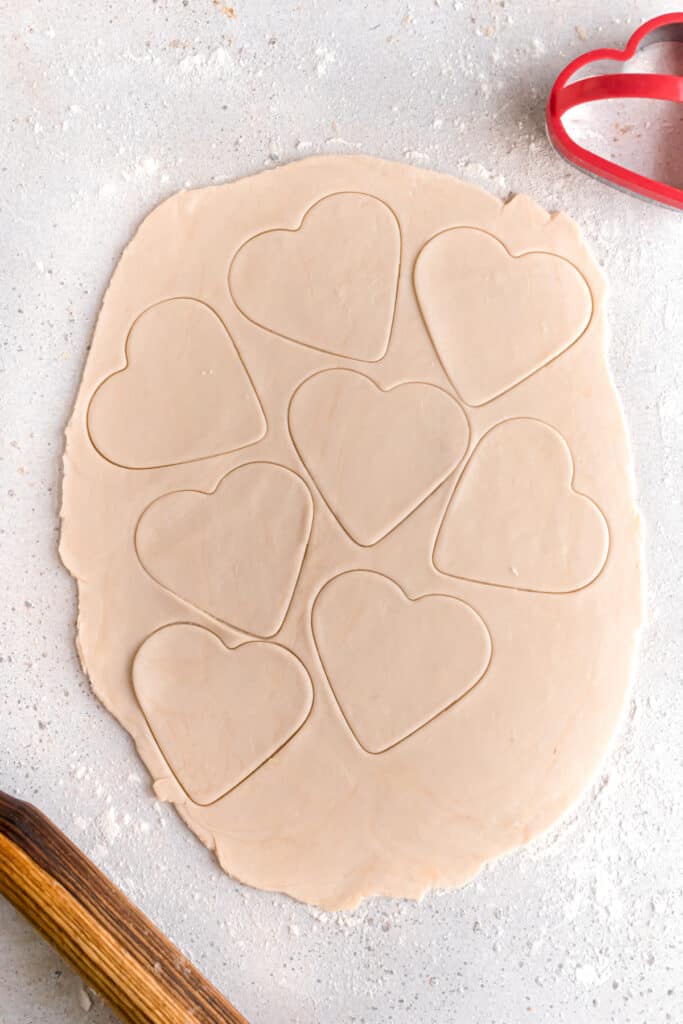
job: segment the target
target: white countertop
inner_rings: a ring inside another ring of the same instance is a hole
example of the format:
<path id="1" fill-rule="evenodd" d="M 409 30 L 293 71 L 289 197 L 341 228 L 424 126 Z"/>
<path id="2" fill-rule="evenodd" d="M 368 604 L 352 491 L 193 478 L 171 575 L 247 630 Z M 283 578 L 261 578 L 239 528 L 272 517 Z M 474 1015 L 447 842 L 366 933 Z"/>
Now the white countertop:
<path id="1" fill-rule="evenodd" d="M 0 787 L 40 805 L 255 1023 L 510 1024 L 528 1020 L 558 1024 L 683 1021 L 680 848 L 683 531 L 683 216 L 616 192 L 570 168 L 552 153 L 543 133 L 543 103 L 552 79 L 566 61 L 592 45 L 621 45 L 640 22 L 660 12 L 656 3 L 615 0 L 611 3 L 419 0 L 276 3 L 265 0 L 28 0 L 2 4 L 0 256 Z M 563 208 L 579 221 L 610 281 L 611 361 L 630 427 L 648 548 L 649 621 L 623 726 L 592 790 L 566 820 L 544 839 L 488 868 L 464 891 L 431 894 L 420 904 L 372 900 L 353 913 L 330 915 L 230 881 L 168 806 L 156 803 L 129 738 L 90 693 L 74 652 L 75 587 L 56 556 L 62 430 L 71 408 L 101 296 L 124 243 L 153 204 L 181 187 L 220 182 L 311 153 L 356 151 L 413 162 L 475 181 L 502 196 L 525 191 L 547 208 Z M 0 1023 L 5 1024 L 101 1024 L 115 1019 L 71 972 L 6 902 L 0 900 Z"/>

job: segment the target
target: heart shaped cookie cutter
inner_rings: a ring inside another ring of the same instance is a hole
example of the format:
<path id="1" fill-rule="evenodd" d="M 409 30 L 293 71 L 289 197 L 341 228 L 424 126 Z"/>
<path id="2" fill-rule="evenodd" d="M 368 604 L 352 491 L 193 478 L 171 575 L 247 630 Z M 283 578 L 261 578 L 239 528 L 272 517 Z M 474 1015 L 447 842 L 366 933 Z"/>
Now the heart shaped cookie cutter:
<path id="1" fill-rule="evenodd" d="M 581 104 L 608 99 L 656 99 L 683 103 L 683 77 L 673 74 L 631 73 L 621 69 L 615 73 L 602 73 L 576 78 L 581 71 L 591 65 L 606 61 L 627 64 L 639 50 L 654 43 L 669 42 L 683 43 L 683 11 L 659 16 L 645 23 L 631 36 L 623 50 L 603 48 L 591 51 L 577 58 L 565 67 L 553 84 L 546 108 L 546 125 L 550 141 L 562 156 L 577 167 L 622 189 L 668 206 L 683 210 L 683 189 L 636 172 L 594 153 L 575 142 L 565 128 L 562 119 L 569 110 Z M 683 164 L 683 138 L 681 144 L 681 160 Z"/>

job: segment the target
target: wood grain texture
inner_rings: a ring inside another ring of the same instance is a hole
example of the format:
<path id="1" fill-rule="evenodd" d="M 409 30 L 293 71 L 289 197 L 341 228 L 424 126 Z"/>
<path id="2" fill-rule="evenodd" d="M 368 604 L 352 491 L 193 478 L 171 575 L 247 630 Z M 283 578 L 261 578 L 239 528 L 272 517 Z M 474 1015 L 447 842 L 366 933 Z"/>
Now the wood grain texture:
<path id="1" fill-rule="evenodd" d="M 245 1018 L 211 985 L 164 935 L 36 808 L 0 793 L 0 890 L 110 1005 L 121 1020 L 130 1024 L 247 1024 Z"/>

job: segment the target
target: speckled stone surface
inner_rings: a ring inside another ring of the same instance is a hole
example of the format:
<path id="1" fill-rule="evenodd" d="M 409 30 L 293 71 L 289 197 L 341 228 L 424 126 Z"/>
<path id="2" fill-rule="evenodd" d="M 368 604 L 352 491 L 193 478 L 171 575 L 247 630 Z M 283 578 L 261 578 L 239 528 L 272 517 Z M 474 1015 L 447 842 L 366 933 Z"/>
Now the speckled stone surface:
<path id="1" fill-rule="evenodd" d="M 306 4 L 199 0 L 103 3 L 2 4 L 0 341 L 0 787 L 38 803 L 198 964 L 254 1022 L 479 1023 L 673 1021 L 683 1020 L 683 994 L 676 973 L 682 959 L 680 868 L 681 714 L 681 488 L 683 460 L 681 216 L 602 187 L 557 159 L 543 136 L 543 102 L 553 76 L 566 61 L 591 45 L 622 45 L 639 22 L 659 12 L 656 3 L 615 2 L 603 9 L 570 0 L 561 7 L 534 2 Z M 90 694 L 73 649 L 75 589 L 56 556 L 62 431 L 72 403 L 102 293 L 124 243 L 151 206 L 181 187 L 215 183 L 316 152 L 363 152 L 451 172 L 504 196 L 523 190 L 547 208 L 561 207 L 579 222 L 610 282 L 611 362 L 632 434 L 641 508 L 647 529 L 649 618 L 625 721 L 592 789 L 563 823 L 527 850 L 504 859 L 460 892 L 430 895 L 420 904 L 372 900 L 351 914 L 328 914 L 232 883 L 168 808 L 156 802 L 129 739 Z M 6 903 L 0 901 L 0 1023 L 7 1024 L 104 1023 L 115 1019 Z"/>

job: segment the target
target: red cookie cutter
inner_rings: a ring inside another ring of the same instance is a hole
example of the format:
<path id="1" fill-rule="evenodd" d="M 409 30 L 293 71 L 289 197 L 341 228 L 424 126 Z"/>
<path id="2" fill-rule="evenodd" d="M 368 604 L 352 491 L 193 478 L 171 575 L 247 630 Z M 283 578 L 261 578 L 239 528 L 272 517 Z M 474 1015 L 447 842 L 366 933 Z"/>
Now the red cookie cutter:
<path id="1" fill-rule="evenodd" d="M 546 122 L 549 138 L 560 154 L 579 168 L 622 189 L 678 209 L 683 209 L 683 189 L 656 180 L 630 170 L 595 154 L 576 143 L 563 126 L 562 117 L 568 110 L 583 103 L 612 98 L 645 98 L 683 102 L 683 77 L 677 75 L 633 73 L 623 72 L 585 77 L 573 82 L 572 78 L 588 65 L 603 61 L 614 61 L 626 64 L 641 47 L 657 42 L 683 42 L 683 11 L 659 16 L 643 24 L 630 38 L 624 50 L 602 48 L 591 51 L 572 61 L 558 76 L 551 90 L 546 110 Z M 681 144 L 681 160 L 683 164 L 683 138 Z"/>

